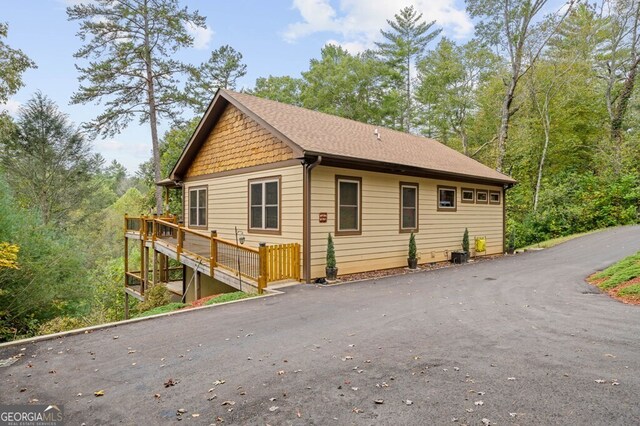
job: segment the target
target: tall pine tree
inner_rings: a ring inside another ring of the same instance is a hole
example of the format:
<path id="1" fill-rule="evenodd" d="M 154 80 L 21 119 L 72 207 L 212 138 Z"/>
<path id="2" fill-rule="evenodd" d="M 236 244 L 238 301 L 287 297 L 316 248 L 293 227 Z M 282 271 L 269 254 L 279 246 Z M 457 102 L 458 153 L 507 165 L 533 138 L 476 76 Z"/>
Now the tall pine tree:
<path id="1" fill-rule="evenodd" d="M 187 66 L 171 57 L 178 51 L 193 45 L 193 37 L 189 34 L 188 27 L 205 27 L 205 19 L 197 11 L 191 12 L 186 8 L 180 8 L 177 0 L 96 0 L 90 3 L 83 3 L 66 8 L 70 20 L 80 22 L 79 36 L 86 44 L 75 54 L 76 58 L 90 60 L 86 66 L 76 66 L 80 72 L 80 87 L 71 99 L 74 104 L 96 102 L 104 104 L 105 110 L 85 127 L 103 136 L 112 136 L 120 131 L 136 117 L 142 123 L 149 123 L 153 150 L 154 177 L 157 182 L 161 179 L 161 171 L 158 129 L 158 121 L 163 118 L 174 119 L 177 115 L 177 106 L 185 102 L 185 97 L 177 88 L 178 81 L 177 76 L 187 71 Z M 161 213 L 163 204 L 161 188 L 157 187 L 155 194 L 157 212 Z"/>
<path id="2" fill-rule="evenodd" d="M 422 13 L 418 13 L 411 5 L 402 9 L 399 14 L 394 14 L 395 20 L 386 20 L 391 29 L 390 31 L 380 30 L 386 41 L 376 43 L 380 55 L 398 70 L 402 78 L 404 94 L 404 104 L 402 110 L 402 130 L 409 132 L 411 128 L 413 116 L 412 99 L 412 89 L 411 66 L 417 59 L 421 57 L 428 43 L 438 36 L 442 30 L 438 29 L 431 30 L 436 21 L 427 23 L 422 20 Z"/>

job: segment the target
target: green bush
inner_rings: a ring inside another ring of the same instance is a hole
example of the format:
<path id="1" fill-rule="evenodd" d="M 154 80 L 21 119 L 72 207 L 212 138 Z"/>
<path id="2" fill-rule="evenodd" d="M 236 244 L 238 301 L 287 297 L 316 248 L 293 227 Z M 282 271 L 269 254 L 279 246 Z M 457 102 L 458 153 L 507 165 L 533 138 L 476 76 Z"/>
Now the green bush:
<path id="1" fill-rule="evenodd" d="M 335 268 L 336 266 L 335 250 L 333 240 L 330 232 L 328 235 L 327 245 L 326 260 L 326 267 L 329 268 Z"/>
<path id="2" fill-rule="evenodd" d="M 462 250 L 465 252 L 469 253 L 469 233 L 467 228 L 465 228 L 465 230 L 463 234 L 462 245 Z"/>
<path id="3" fill-rule="evenodd" d="M 139 304 L 138 305 L 138 311 L 143 312 L 169 304 L 170 300 L 169 293 L 165 286 L 159 285 L 155 285 L 148 289 L 145 295 L 145 301 Z"/>
<path id="4" fill-rule="evenodd" d="M 411 232 L 409 240 L 409 245 L 408 258 L 411 259 L 416 259 L 417 257 L 417 248 L 415 238 L 415 236 L 413 232 Z"/>
<path id="5" fill-rule="evenodd" d="M 41 335 L 46 334 L 51 334 L 61 332 L 68 331 L 80 328 L 87 326 L 86 321 L 80 318 L 74 317 L 64 316 L 60 316 L 62 317 L 57 317 L 44 323 L 40 326 L 37 333 Z"/>

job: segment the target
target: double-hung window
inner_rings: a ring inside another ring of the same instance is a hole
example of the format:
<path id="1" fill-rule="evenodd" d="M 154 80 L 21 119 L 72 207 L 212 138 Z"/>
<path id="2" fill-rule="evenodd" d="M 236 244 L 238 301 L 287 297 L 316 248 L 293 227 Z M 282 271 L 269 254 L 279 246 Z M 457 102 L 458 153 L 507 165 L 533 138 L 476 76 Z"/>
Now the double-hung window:
<path id="1" fill-rule="evenodd" d="M 280 177 L 264 179 L 249 181 L 249 230 L 261 232 L 280 232 Z"/>
<path id="2" fill-rule="evenodd" d="M 406 183 L 400 182 L 400 232 L 418 232 L 418 197 L 419 187 L 417 183 Z"/>
<path id="3" fill-rule="evenodd" d="M 198 227 L 206 227 L 207 223 L 207 191 L 206 187 L 189 188 L 189 226 Z"/>
<path id="4" fill-rule="evenodd" d="M 361 186 L 362 182 L 360 178 L 344 177 L 336 176 L 336 235 L 352 235 L 361 233 Z"/>

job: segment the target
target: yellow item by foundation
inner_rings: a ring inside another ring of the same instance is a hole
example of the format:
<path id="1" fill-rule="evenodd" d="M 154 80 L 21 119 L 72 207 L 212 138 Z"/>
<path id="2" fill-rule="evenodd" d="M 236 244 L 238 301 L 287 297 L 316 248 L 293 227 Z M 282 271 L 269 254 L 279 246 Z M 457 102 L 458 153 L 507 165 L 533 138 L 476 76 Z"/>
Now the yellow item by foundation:
<path id="1" fill-rule="evenodd" d="M 476 252 L 485 252 L 486 250 L 486 237 L 476 237 L 475 240 L 475 248 Z"/>

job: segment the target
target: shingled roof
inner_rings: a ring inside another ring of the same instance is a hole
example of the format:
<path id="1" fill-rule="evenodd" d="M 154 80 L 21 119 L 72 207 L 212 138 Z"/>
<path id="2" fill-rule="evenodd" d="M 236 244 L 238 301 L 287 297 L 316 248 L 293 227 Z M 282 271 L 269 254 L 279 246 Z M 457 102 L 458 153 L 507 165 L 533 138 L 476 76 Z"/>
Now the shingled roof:
<path id="1" fill-rule="evenodd" d="M 334 159 L 349 164 L 365 163 L 374 164 L 380 169 L 388 168 L 397 172 L 408 169 L 444 177 L 468 179 L 506 184 L 514 184 L 515 180 L 484 165 L 435 140 L 331 115 L 249 95 L 221 89 L 216 94 L 173 170 L 171 179 L 180 179 L 227 105 L 231 104 L 269 130 L 277 137 L 290 146 L 298 157 L 322 155 L 324 159 Z"/>

